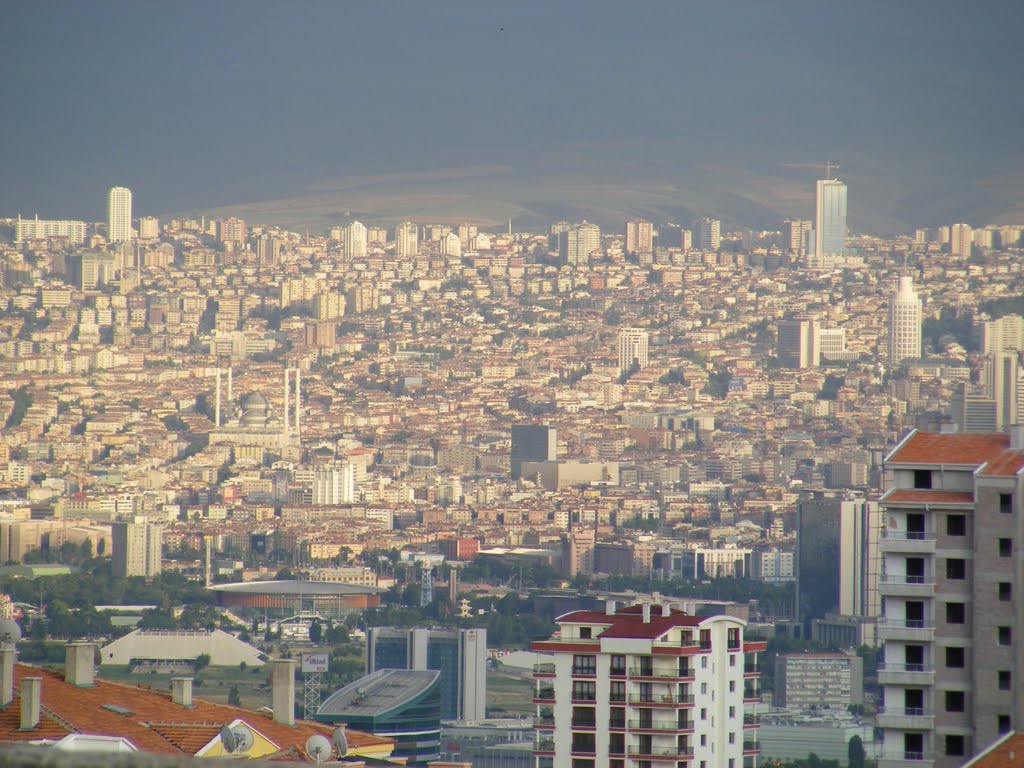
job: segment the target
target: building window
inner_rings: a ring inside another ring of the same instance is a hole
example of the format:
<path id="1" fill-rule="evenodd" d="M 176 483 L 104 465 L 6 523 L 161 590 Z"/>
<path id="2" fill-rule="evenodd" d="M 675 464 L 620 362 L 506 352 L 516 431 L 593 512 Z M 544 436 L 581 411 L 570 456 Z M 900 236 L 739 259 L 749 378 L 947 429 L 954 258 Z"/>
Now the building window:
<path id="1" fill-rule="evenodd" d="M 728 761 L 728 768 L 735 768 L 735 758 L 729 758 Z"/>
<path id="2" fill-rule="evenodd" d="M 584 759 L 574 758 L 572 762 L 572 768 L 594 768 L 594 761 L 590 759 Z"/>
<path id="3" fill-rule="evenodd" d="M 1006 714 L 999 714 L 997 717 L 997 730 L 1000 735 L 1008 732 L 1011 730 L 1011 722 L 1010 715 Z"/>
<path id="4" fill-rule="evenodd" d="M 963 712 L 964 708 L 965 696 L 963 691 L 945 691 L 945 710 L 948 712 Z"/>
<path id="5" fill-rule="evenodd" d="M 579 633 L 580 639 L 592 639 L 592 627 L 580 627 Z"/>
<path id="6" fill-rule="evenodd" d="M 609 761 L 609 768 L 624 768 L 624 760 L 620 759 L 613 759 Z"/>
<path id="7" fill-rule="evenodd" d="M 573 707 L 572 714 L 572 727 L 595 727 L 596 723 L 596 715 L 594 707 Z"/>
<path id="8" fill-rule="evenodd" d="M 931 470 L 914 470 L 914 489 L 932 489 L 932 474 Z"/>
<path id="9" fill-rule="evenodd" d="M 573 660 L 573 666 L 572 673 L 575 675 L 592 675 L 596 674 L 596 655 L 574 655 Z"/>
<path id="10" fill-rule="evenodd" d="M 998 543 L 1000 557 L 1012 557 L 1012 538 L 999 538 Z"/>
<path id="11" fill-rule="evenodd" d="M 965 756 L 965 738 L 961 735 L 945 735 L 945 754 L 948 756 Z"/>
<path id="12" fill-rule="evenodd" d="M 1000 646 L 1008 646 L 1012 644 L 1012 634 L 1011 627 L 1007 626 L 999 626 L 997 629 L 997 641 Z"/>
<path id="13" fill-rule="evenodd" d="M 1005 514 L 1011 514 L 1013 507 L 1013 495 L 1008 493 L 999 493 L 999 512 Z"/>
<path id="14" fill-rule="evenodd" d="M 700 711 L 700 719 L 702 720 L 706 720 L 707 718 L 707 709 L 703 707 Z"/>
<path id="15" fill-rule="evenodd" d="M 998 599 L 1001 601 L 1012 601 L 1012 582 L 999 582 L 998 587 Z"/>
<path id="16" fill-rule="evenodd" d="M 572 696 L 573 700 L 580 701 L 592 701 L 596 700 L 596 684 L 593 682 L 574 682 Z"/>
<path id="17" fill-rule="evenodd" d="M 948 536 L 966 536 L 966 516 L 958 514 L 949 514 L 946 520 L 946 531 Z"/>
<path id="18" fill-rule="evenodd" d="M 734 706 L 729 706 L 728 713 L 729 718 L 735 718 L 736 714 L 736 707 Z"/>
<path id="19" fill-rule="evenodd" d="M 701 667 L 705 669 L 707 668 L 708 664 L 708 659 L 705 655 L 701 659 Z"/>
<path id="20" fill-rule="evenodd" d="M 736 688 L 736 683 L 734 680 L 730 680 L 729 683 L 729 692 L 735 692 Z"/>
<path id="21" fill-rule="evenodd" d="M 708 691 L 708 688 L 707 683 L 701 683 L 701 693 L 702 695 L 706 695 Z"/>
<path id="22" fill-rule="evenodd" d="M 621 707 L 612 707 L 609 711 L 609 728 L 625 728 L 626 726 L 625 708 Z"/>
<path id="23" fill-rule="evenodd" d="M 610 663 L 610 675 L 626 675 L 626 659 L 625 655 L 616 654 L 611 656 Z"/>
<path id="24" fill-rule="evenodd" d="M 946 575 L 948 579 L 955 580 L 962 580 L 966 578 L 966 561 L 961 558 L 948 558 L 946 561 Z"/>
<path id="25" fill-rule="evenodd" d="M 1010 670 L 998 670 L 998 688 L 1001 690 L 1012 690 L 1012 678 Z"/>
<path id="26" fill-rule="evenodd" d="M 615 702 L 622 702 L 626 701 L 626 685 L 624 681 L 612 681 L 610 687 L 610 701 Z"/>
<path id="27" fill-rule="evenodd" d="M 596 753 L 596 735 L 593 733 L 572 733 L 571 752 Z M 592 768 L 593 761 L 587 761 Z"/>
<path id="28" fill-rule="evenodd" d="M 733 654 L 729 656 L 729 662 L 730 666 L 736 666 L 736 656 L 737 655 Z"/>
<path id="29" fill-rule="evenodd" d="M 727 650 L 738 650 L 740 647 L 740 629 L 737 627 L 727 628 Z M 729 664 L 734 664 L 735 662 L 734 658 L 732 658 Z"/>
<path id="30" fill-rule="evenodd" d="M 625 734 L 621 733 L 613 733 L 609 735 L 609 754 L 625 754 Z"/>
<path id="31" fill-rule="evenodd" d="M 700 649 L 707 650 L 711 648 L 711 634 L 710 629 L 701 629 L 699 637 L 700 637 L 699 643 Z"/>
<path id="32" fill-rule="evenodd" d="M 731 731 L 728 735 L 728 743 L 731 744 L 735 744 L 735 733 Z"/>
<path id="33" fill-rule="evenodd" d="M 951 646 L 945 648 L 945 663 L 947 668 L 965 668 L 965 650 L 963 647 Z"/>
<path id="34" fill-rule="evenodd" d="M 946 604 L 946 621 L 950 624 L 965 624 L 965 603 L 960 603 L 951 602 Z"/>

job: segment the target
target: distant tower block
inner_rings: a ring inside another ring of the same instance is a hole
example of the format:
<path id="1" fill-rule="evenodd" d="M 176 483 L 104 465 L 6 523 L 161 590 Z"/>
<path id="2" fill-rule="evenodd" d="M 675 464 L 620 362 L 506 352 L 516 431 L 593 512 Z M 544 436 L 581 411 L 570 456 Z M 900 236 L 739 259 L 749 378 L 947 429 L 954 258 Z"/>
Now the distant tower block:
<path id="1" fill-rule="evenodd" d="M 922 303 L 913 285 L 913 278 L 907 274 L 899 277 L 898 289 L 891 296 L 889 310 L 889 363 L 894 366 L 903 360 L 920 358 L 922 353 Z"/>
<path id="2" fill-rule="evenodd" d="M 423 563 L 422 567 L 420 605 L 422 607 L 426 607 L 433 603 L 433 571 L 432 566 L 428 563 Z"/>

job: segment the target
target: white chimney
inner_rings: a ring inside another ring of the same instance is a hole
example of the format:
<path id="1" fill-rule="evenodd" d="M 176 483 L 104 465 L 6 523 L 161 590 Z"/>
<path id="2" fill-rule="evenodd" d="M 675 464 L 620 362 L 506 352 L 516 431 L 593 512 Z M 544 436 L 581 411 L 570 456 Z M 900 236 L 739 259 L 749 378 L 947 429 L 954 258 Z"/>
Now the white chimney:
<path id="1" fill-rule="evenodd" d="M 648 603 L 644 603 L 642 606 L 642 622 L 645 624 L 649 624 L 651 619 L 651 605 Z"/>
<path id="2" fill-rule="evenodd" d="M 14 666 L 16 659 L 16 647 L 8 647 L 0 648 L 0 706 L 5 706 L 13 701 L 14 695 Z"/>
<path id="3" fill-rule="evenodd" d="M 177 677 L 171 679 L 172 689 L 172 702 L 182 707 L 193 708 L 192 696 L 193 690 L 193 678 L 189 677 Z"/>
<path id="4" fill-rule="evenodd" d="M 610 616 L 614 616 L 616 613 L 616 600 L 606 600 L 606 615 Z"/>
<path id="5" fill-rule="evenodd" d="M 667 617 L 671 616 L 671 604 L 664 600 L 661 604 L 661 613 L 662 617 Z"/>
<path id="6" fill-rule="evenodd" d="M 273 717 L 275 722 L 293 727 L 295 723 L 294 713 L 295 699 L 295 679 L 294 672 L 296 661 L 292 659 L 272 659 L 272 697 Z"/>
<path id="7" fill-rule="evenodd" d="M 42 677 L 28 677 L 21 680 L 21 688 L 20 732 L 33 730 L 38 726 L 40 718 Z"/>
<path id="8" fill-rule="evenodd" d="M 94 683 L 94 665 L 95 647 L 93 643 L 83 642 L 71 642 L 66 645 L 65 664 L 65 682 L 78 687 L 92 687 Z"/>
<path id="9" fill-rule="evenodd" d="M 1012 425 L 1009 427 L 1010 439 L 1010 446 L 1011 450 L 1019 451 L 1024 450 L 1024 425 Z"/>

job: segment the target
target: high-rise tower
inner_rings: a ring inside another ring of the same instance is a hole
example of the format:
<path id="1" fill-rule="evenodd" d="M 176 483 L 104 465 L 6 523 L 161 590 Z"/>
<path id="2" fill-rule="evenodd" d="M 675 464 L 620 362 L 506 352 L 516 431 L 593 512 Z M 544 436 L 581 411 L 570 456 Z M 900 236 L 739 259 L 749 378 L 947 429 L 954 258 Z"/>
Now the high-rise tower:
<path id="1" fill-rule="evenodd" d="M 416 224 L 411 222 L 403 222 L 397 226 L 395 231 L 396 251 L 396 256 L 415 256 L 418 252 L 418 228 Z"/>
<path id="2" fill-rule="evenodd" d="M 713 251 L 719 250 L 721 242 L 721 221 L 710 217 L 706 217 L 697 222 L 696 227 L 698 239 L 697 247 L 702 250 Z"/>
<path id="3" fill-rule="evenodd" d="M 913 285 L 912 276 L 900 275 L 898 289 L 891 295 L 889 311 L 889 364 L 894 365 L 904 359 L 921 357 L 922 303 Z"/>
<path id="4" fill-rule="evenodd" d="M 642 370 L 648 366 L 648 353 L 649 335 L 646 330 L 634 328 L 624 328 L 619 331 L 618 338 L 619 367 L 621 373 Z"/>
<path id="5" fill-rule="evenodd" d="M 107 233 L 109 242 L 126 242 L 131 240 L 132 202 L 132 195 L 131 190 L 125 187 L 113 187 L 109 190 L 108 199 L 108 224 Z"/>
<path id="6" fill-rule="evenodd" d="M 814 242 L 814 255 L 819 260 L 829 256 L 846 254 L 847 214 L 847 186 L 837 179 L 826 179 L 817 181 L 816 194 Z"/>
<path id="7" fill-rule="evenodd" d="M 626 222 L 625 231 L 625 249 L 627 253 L 634 255 L 643 253 L 648 254 L 653 252 L 653 223 L 643 219 L 633 219 Z"/>
<path id="8" fill-rule="evenodd" d="M 367 228 L 360 221 L 353 221 L 343 230 L 343 240 L 345 255 L 348 259 L 365 257 L 367 253 Z"/>

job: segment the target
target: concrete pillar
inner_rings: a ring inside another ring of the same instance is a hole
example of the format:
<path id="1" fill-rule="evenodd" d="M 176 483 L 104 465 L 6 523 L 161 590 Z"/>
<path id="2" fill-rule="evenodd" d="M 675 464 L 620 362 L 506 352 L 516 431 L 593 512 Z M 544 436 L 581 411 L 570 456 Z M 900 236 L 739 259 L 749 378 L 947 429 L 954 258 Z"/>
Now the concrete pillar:
<path id="1" fill-rule="evenodd" d="M 292 659 L 273 659 L 272 664 L 272 697 L 273 717 L 275 722 L 290 726 L 295 726 L 294 710 L 295 704 L 295 677 L 294 673 L 296 661 Z"/>
<path id="2" fill-rule="evenodd" d="M 21 680 L 21 694 L 20 731 L 26 731 L 33 730 L 38 726 L 40 718 L 42 677 L 28 677 Z"/>

